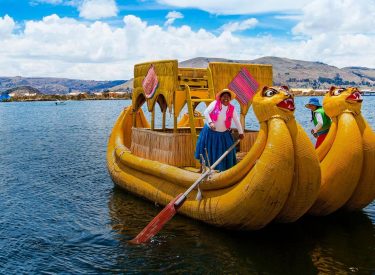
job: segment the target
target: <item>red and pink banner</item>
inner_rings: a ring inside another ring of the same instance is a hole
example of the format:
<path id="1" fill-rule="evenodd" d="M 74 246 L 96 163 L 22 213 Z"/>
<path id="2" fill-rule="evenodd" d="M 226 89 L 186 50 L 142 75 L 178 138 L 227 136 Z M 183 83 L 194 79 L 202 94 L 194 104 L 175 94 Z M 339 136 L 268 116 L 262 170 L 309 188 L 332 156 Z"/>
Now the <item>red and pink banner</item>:
<path id="1" fill-rule="evenodd" d="M 151 98 L 154 94 L 158 86 L 158 79 L 155 70 L 154 65 L 151 65 L 142 83 L 142 86 L 145 93 L 145 97 L 147 98 Z"/>
<path id="2" fill-rule="evenodd" d="M 259 86 L 258 82 L 254 79 L 246 68 L 242 68 L 240 71 L 234 78 L 228 86 L 228 88 L 234 92 L 239 102 L 245 105 L 247 105 L 250 100 L 252 99 L 256 92 Z"/>

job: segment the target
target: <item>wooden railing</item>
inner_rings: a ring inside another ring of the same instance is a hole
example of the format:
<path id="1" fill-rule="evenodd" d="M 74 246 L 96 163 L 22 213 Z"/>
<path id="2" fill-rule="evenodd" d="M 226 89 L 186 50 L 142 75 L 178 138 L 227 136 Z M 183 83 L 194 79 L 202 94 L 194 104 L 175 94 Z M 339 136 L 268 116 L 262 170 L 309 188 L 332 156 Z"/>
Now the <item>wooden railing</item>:
<path id="1" fill-rule="evenodd" d="M 182 90 L 186 87 L 184 86 L 187 85 L 192 89 L 208 89 L 208 82 L 207 77 L 190 77 L 179 75 L 178 76 L 178 82 L 181 90 Z"/>

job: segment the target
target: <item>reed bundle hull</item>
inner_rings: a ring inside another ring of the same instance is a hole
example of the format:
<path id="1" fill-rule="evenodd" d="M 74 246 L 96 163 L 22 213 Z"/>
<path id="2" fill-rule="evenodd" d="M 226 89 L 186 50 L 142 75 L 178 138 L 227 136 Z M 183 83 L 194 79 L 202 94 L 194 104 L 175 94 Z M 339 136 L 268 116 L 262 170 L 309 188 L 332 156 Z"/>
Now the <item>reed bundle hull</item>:
<path id="1" fill-rule="evenodd" d="M 107 155 L 107 163 L 110 175 L 115 183 L 127 191 L 163 206 L 188 189 L 200 176 L 194 154 L 196 138 L 204 118 L 194 108 L 201 102 L 208 103 L 213 100 L 216 93 L 227 86 L 240 69 L 247 68 L 261 84 L 250 104 L 240 105 L 241 121 L 244 126 L 245 116 L 251 104 L 260 126 L 258 132 L 245 131 L 245 138 L 238 149 L 241 155 L 240 161 L 230 169 L 219 173 L 213 173 L 199 185 L 202 196 L 201 200 L 196 199 L 198 190 L 192 190 L 178 212 L 189 217 L 220 227 L 242 230 L 257 230 L 272 222 L 287 223 L 295 222 L 307 213 L 319 216 L 331 214 L 340 209 L 353 210 L 360 210 L 375 199 L 375 134 L 360 113 L 360 106 L 354 104 L 342 107 L 336 99 L 325 99 L 323 104 L 332 120 L 332 126 L 324 143 L 316 151 L 306 133 L 294 118 L 294 104 L 293 97 L 287 87 L 269 87 L 272 83 L 272 68 L 262 65 L 214 63 L 206 69 L 179 69 L 176 61 L 160 61 L 135 65 L 135 83 L 132 105 L 124 109 L 115 124 L 109 139 Z M 159 87 L 153 98 L 147 99 L 141 84 L 151 65 L 160 74 Z M 162 128 L 156 129 L 154 123 L 154 104 L 159 104 L 163 117 Z M 168 129 L 165 125 L 165 114 L 168 108 L 174 113 L 174 129 Z M 141 107 L 145 102 L 152 115 L 150 123 L 145 117 Z M 185 105 L 189 110 L 178 123 L 177 119 Z"/>

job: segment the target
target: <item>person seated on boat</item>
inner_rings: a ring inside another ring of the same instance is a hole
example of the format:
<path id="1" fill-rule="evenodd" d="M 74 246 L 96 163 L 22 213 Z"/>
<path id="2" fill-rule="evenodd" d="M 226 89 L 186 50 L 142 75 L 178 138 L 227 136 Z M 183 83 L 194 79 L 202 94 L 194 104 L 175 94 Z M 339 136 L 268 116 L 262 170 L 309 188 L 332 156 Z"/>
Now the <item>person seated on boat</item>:
<path id="1" fill-rule="evenodd" d="M 309 102 L 305 105 L 305 107 L 311 110 L 311 120 L 314 124 L 315 128 L 314 127 L 311 131 L 315 138 L 317 138 L 315 148 L 318 148 L 324 140 L 328 133 L 331 124 L 331 120 L 325 113 L 321 104 L 320 103 L 318 98 L 310 98 Z"/>
<path id="2" fill-rule="evenodd" d="M 204 112 L 205 120 L 205 124 L 198 138 L 195 154 L 195 158 L 201 161 L 201 154 L 204 158 L 207 165 L 209 163 L 212 165 L 234 142 L 231 129 L 232 120 L 238 131 L 240 140 L 244 138 L 242 127 L 234 106 L 229 102 L 235 98 L 235 93 L 228 89 L 225 89 L 217 94 L 216 99 L 208 106 Z M 234 148 L 215 169 L 220 171 L 224 171 L 230 168 L 236 164 L 236 153 Z M 206 151 L 207 149 L 208 160 L 206 159 Z"/>

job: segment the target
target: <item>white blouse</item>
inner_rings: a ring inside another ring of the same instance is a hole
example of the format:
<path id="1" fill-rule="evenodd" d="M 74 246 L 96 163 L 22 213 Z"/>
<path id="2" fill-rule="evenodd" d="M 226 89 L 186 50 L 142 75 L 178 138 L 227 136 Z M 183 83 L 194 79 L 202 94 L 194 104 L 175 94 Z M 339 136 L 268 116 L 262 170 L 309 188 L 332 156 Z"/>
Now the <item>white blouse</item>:
<path id="1" fill-rule="evenodd" d="M 315 129 L 316 133 L 317 132 L 322 128 L 323 124 L 323 119 L 321 114 L 319 113 L 315 113 L 316 121 L 317 119 L 317 124 L 314 129 Z"/>
<path id="2" fill-rule="evenodd" d="M 225 125 L 226 113 L 228 108 L 229 107 L 222 104 L 222 108 L 218 116 L 218 118 L 216 122 L 212 121 L 210 116 L 209 114 L 214 110 L 216 103 L 216 101 L 212 101 L 209 105 L 204 112 L 205 120 L 208 125 L 209 125 L 210 121 L 214 123 L 216 131 L 223 132 L 227 130 L 227 128 Z M 233 116 L 232 120 L 234 123 L 239 133 L 239 134 L 243 134 L 243 130 L 238 116 L 236 112 L 236 110 L 233 111 Z"/>

